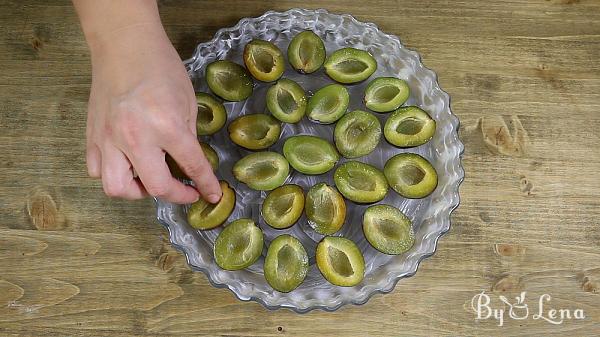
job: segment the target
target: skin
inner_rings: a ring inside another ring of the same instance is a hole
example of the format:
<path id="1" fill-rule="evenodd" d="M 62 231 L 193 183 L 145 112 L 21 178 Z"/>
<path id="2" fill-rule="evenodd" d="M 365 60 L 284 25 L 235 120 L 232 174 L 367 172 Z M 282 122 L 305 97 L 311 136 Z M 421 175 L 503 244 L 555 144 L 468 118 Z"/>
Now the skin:
<path id="1" fill-rule="evenodd" d="M 90 49 L 92 65 L 92 83 L 88 107 L 87 128 L 87 165 L 89 176 L 96 178 L 101 178 L 104 190 L 108 196 L 129 199 L 140 199 L 149 195 L 177 203 L 190 203 L 202 198 L 212 203 L 218 202 L 222 194 L 219 184 L 196 138 L 196 126 L 197 107 L 193 87 L 180 58 L 168 38 L 160 21 L 156 0 L 72 0 L 80 18 L 82 28 Z M 165 161 L 165 153 L 170 154 L 195 184 L 196 188 L 185 185 L 172 177 Z"/>

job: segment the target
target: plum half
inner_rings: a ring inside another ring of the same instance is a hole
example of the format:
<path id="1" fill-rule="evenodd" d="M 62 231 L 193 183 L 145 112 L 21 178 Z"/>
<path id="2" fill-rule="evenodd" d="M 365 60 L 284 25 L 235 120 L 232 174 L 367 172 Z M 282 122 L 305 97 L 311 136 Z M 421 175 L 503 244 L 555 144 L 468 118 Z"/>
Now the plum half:
<path id="1" fill-rule="evenodd" d="M 378 145 L 382 134 L 381 125 L 378 119 L 373 114 L 363 111 L 357 110 L 345 114 L 336 124 L 334 132 L 334 138 L 337 149 L 345 158 L 357 158 L 371 153 Z"/>
<path id="2" fill-rule="evenodd" d="M 392 77 L 380 77 L 371 81 L 365 89 L 365 94 L 364 101 L 367 108 L 373 111 L 380 112 L 387 112 L 392 111 L 398 108 L 408 100 L 410 93 L 409 85 L 404 81 L 400 79 Z"/>
<path id="3" fill-rule="evenodd" d="M 351 240 L 341 237 L 337 237 L 327 236 L 321 240 L 317 246 L 316 255 L 317 266 L 320 271 L 327 281 L 335 285 L 348 287 L 358 285 L 364 278 L 365 265 L 364 258 L 358 246 Z"/>
<path id="4" fill-rule="evenodd" d="M 418 154 L 410 153 L 401 153 L 389 159 L 384 166 L 384 174 L 389 184 L 397 193 L 406 198 L 416 199 L 425 197 L 432 193 L 437 186 L 438 180 L 436 171 L 432 165 L 424 158 Z"/>
<path id="5" fill-rule="evenodd" d="M 339 159 L 339 154 L 333 145 L 325 140 L 316 136 L 306 135 L 300 135 L 287 138 L 283 147 L 283 153 L 286 158 L 294 169 L 299 172 L 313 175 L 326 173 L 333 168 Z"/>
<path id="6" fill-rule="evenodd" d="M 253 91 L 253 82 L 252 78 L 246 69 L 240 65 L 230 61 L 224 60 L 220 60 L 208 64 L 206 68 L 206 80 L 209 87 L 214 94 L 228 101 L 242 101 L 249 97 Z"/>
<path id="7" fill-rule="evenodd" d="M 367 79 L 374 73 L 377 68 L 377 63 L 373 56 L 366 51 L 353 48 L 343 48 L 336 51 L 328 57 L 324 64 L 326 74 L 331 78 L 339 83 L 350 84 L 360 82 Z"/>
<path id="8" fill-rule="evenodd" d="M 238 270 L 243 269 L 255 263 L 262 253 L 264 243 L 263 234 L 260 228 L 251 219 L 243 218 L 234 221 L 227 225 L 216 238 L 214 246 L 214 255 L 215 261 L 220 268 L 227 270 Z"/>
<path id="9" fill-rule="evenodd" d="M 323 124 L 330 124 L 335 122 L 343 116 L 348 106 L 350 97 L 348 91 L 344 86 L 337 84 L 330 84 L 316 91 L 314 95 L 309 99 L 306 111 L 306 115 L 311 120 Z"/>
<path id="10" fill-rule="evenodd" d="M 436 122 L 423 110 L 415 106 L 406 107 L 400 108 L 393 112 L 387 120 L 384 127 L 384 136 L 389 143 L 402 148 L 419 146 L 428 142 L 434 135 L 436 127 Z"/>
<path id="11" fill-rule="evenodd" d="M 249 114 L 238 117 L 229 124 L 228 129 L 230 139 L 236 144 L 250 150 L 259 150 L 268 148 L 272 145 L 279 139 L 281 131 L 281 125 L 276 119 L 269 115 L 265 114 Z"/>
<path id="12" fill-rule="evenodd" d="M 305 209 L 306 215 L 310 225 L 314 228 L 317 233 L 324 235 L 331 235 L 338 231 L 344 224 L 346 215 L 346 205 L 343 196 L 334 188 L 324 183 L 319 183 L 310 188 L 306 196 Z"/>
<path id="13" fill-rule="evenodd" d="M 271 42 L 259 39 L 255 39 L 245 45 L 243 56 L 244 62 L 249 72 L 258 80 L 266 82 L 271 82 L 275 81 L 281 77 L 285 69 L 285 63 L 283 55 L 280 49 Z"/>
<path id="14" fill-rule="evenodd" d="M 221 129 L 226 124 L 227 117 L 225 108 L 222 103 L 217 100 L 207 93 L 203 93 L 196 93 L 197 109 L 196 131 L 198 135 L 212 135 Z"/>
<path id="15" fill-rule="evenodd" d="M 367 240 L 374 248 L 383 253 L 393 255 L 403 254 L 413 246 L 415 239 L 410 219 L 395 207 L 388 205 L 375 205 L 370 207 L 364 212 L 363 219 L 363 231 Z"/>
<path id="16" fill-rule="evenodd" d="M 188 222 L 192 227 L 203 230 L 215 228 L 225 222 L 232 212 L 236 202 L 235 192 L 226 181 L 220 181 L 220 186 L 223 194 L 218 203 L 212 204 L 201 198 L 197 202 L 192 203 L 188 211 L 187 218 Z"/>
<path id="17" fill-rule="evenodd" d="M 292 80 L 282 78 L 274 85 L 269 88 L 266 95 L 266 103 L 268 109 L 274 117 L 283 122 L 290 123 L 296 123 L 300 121 L 305 114 L 307 103 L 305 92 L 301 86 Z"/>
<path id="18" fill-rule="evenodd" d="M 285 234 L 279 236 L 273 240 L 269 246 L 265 260 L 264 267 L 264 272 L 265 278 L 271 287 L 276 290 L 282 292 L 289 292 L 297 288 L 304 280 L 308 272 L 309 266 L 309 260 L 305 249 L 299 240 L 292 236 Z"/>
<path id="19" fill-rule="evenodd" d="M 305 199 L 303 189 L 297 185 L 290 184 L 281 186 L 270 192 L 265 198 L 261 209 L 261 213 L 266 223 L 276 229 L 282 229 L 290 227 L 299 219 L 304 209 Z"/>
<path id="20" fill-rule="evenodd" d="M 326 50 L 322 39 L 312 31 L 303 31 L 295 36 L 290 43 L 287 53 L 289 62 L 295 70 L 301 73 L 308 74 L 315 72 L 323 65 L 326 55 Z"/>
<path id="21" fill-rule="evenodd" d="M 281 154 L 274 152 L 264 151 L 249 154 L 236 162 L 233 167 L 233 174 L 237 180 L 244 183 L 252 189 L 269 191 L 281 186 L 287 178 L 289 173 L 289 165 L 287 160 Z"/>
<path id="22" fill-rule="evenodd" d="M 388 184 L 384 175 L 378 168 L 368 164 L 356 161 L 349 161 L 339 166 L 334 173 L 334 180 L 337 188 L 343 196 L 352 201 L 359 203 L 372 203 L 382 200 L 388 192 Z"/>

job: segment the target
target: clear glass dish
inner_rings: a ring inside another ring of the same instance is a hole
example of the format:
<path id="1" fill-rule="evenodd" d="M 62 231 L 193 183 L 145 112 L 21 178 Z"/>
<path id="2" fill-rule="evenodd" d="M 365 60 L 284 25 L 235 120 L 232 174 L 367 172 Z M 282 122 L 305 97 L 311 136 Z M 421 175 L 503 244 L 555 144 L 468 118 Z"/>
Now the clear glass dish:
<path id="1" fill-rule="evenodd" d="M 418 153 L 430 160 L 439 175 L 438 187 L 429 197 L 417 200 L 404 199 L 391 190 L 383 201 L 379 202 L 396 206 L 412 219 L 416 240 L 414 246 L 405 254 L 394 256 L 379 253 L 369 245 L 362 232 L 362 215 L 367 206 L 347 201 L 348 211 L 345 224 L 337 234 L 354 240 L 364 254 L 366 266 L 364 280 L 357 286 L 348 288 L 331 285 L 321 275 L 316 266 L 314 258 L 316 245 L 322 237 L 309 226 L 304 215 L 291 229 L 276 230 L 266 225 L 260 216 L 260 207 L 266 192 L 257 192 L 236 181 L 231 172 L 232 165 L 248 152 L 235 145 L 230 141 L 225 127 L 215 135 L 202 139 L 214 147 L 222 161 L 217 176 L 227 180 L 237 193 L 236 207 L 229 220 L 245 217 L 253 218 L 264 231 L 266 247 L 276 236 L 286 233 L 293 235 L 303 243 L 310 257 L 310 270 L 303 284 L 290 293 L 281 293 L 273 290 L 265 281 L 262 269 L 266 248 L 258 262 L 244 270 L 232 272 L 220 269 L 213 260 L 213 243 L 221 228 L 205 231 L 196 230 L 187 224 L 185 207 L 156 199 L 158 221 L 168 229 L 171 243 L 186 256 L 188 263 L 193 270 L 204 272 L 214 287 L 227 287 L 241 300 L 255 300 L 270 309 L 285 307 L 298 312 L 306 312 L 314 309 L 335 310 L 345 304 L 364 304 L 373 294 L 390 292 L 400 279 L 415 274 L 421 261 L 435 252 L 438 239 L 450 228 L 450 214 L 459 203 L 458 188 L 464 176 L 460 161 L 463 145 L 457 136 L 458 118 L 450 111 L 449 96 L 438 85 L 435 73 L 423 66 L 417 53 L 404 47 L 396 36 L 383 33 L 373 23 L 363 23 L 348 15 L 336 15 L 323 10 L 292 9 L 285 12 L 268 12 L 257 18 L 244 18 L 236 26 L 219 30 L 211 41 L 199 44 L 193 56 L 185 63 L 197 91 L 209 92 L 203 74 L 207 64 L 218 59 L 227 59 L 241 64 L 244 45 L 254 38 L 272 41 L 285 53 L 292 37 L 303 30 L 312 30 L 324 40 L 328 55 L 336 49 L 349 46 L 369 51 L 378 62 L 378 69 L 370 79 L 381 76 L 394 76 L 407 80 L 412 94 L 406 105 L 417 105 L 430 113 L 437 123 L 437 130 L 433 140 L 422 146 L 405 150 L 392 147 L 383 138 L 374 152 L 357 160 L 369 163 L 382 169 L 385 161 L 396 153 L 407 152 Z M 265 92 L 271 84 L 255 81 L 254 94 L 246 101 L 225 103 L 228 114 L 228 122 L 245 113 L 268 113 L 265 104 Z M 281 139 L 270 149 L 281 153 L 283 142 L 288 136 L 296 134 L 315 134 L 332 141 L 334 125 L 318 125 L 304 118 L 299 124 L 283 124 Z M 322 70 L 310 75 L 297 74 L 288 64 L 284 76 L 298 82 L 309 94 L 331 81 Z M 332 171 L 318 176 L 306 176 L 293 171 L 286 182 L 300 185 L 306 190 L 315 183 L 322 181 L 334 186 Z M 366 110 L 362 100 L 367 81 L 347 87 L 351 96 L 349 111 L 357 109 Z M 383 124 L 389 114 L 376 114 Z"/>

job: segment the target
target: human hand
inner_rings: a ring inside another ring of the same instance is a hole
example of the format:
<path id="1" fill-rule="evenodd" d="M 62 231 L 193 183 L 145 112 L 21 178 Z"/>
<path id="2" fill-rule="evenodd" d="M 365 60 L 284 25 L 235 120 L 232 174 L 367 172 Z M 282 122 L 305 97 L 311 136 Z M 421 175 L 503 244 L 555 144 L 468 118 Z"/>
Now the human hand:
<path id="1" fill-rule="evenodd" d="M 140 199 L 148 194 L 177 203 L 192 203 L 201 196 L 209 202 L 216 203 L 221 196 L 220 186 L 196 138 L 196 126 L 197 106 L 193 88 L 180 58 L 168 39 L 161 25 L 154 22 L 129 26 L 103 35 L 98 35 L 90 46 L 92 57 L 92 84 L 88 109 L 87 132 L 87 168 L 90 176 L 101 178 L 105 193 L 110 196 L 131 199 Z M 165 160 L 165 153 L 169 153 L 195 184 L 196 188 L 184 184 L 172 177 Z"/>

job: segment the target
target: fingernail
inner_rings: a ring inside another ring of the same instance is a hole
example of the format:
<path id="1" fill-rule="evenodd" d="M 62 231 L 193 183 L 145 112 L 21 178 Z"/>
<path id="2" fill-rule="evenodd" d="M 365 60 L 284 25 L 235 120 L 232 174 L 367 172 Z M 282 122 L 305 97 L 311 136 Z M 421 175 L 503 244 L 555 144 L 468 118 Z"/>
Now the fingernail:
<path id="1" fill-rule="evenodd" d="M 208 200 L 209 202 L 214 204 L 220 201 L 221 196 L 217 194 L 211 194 L 209 195 L 208 196 Z"/>

